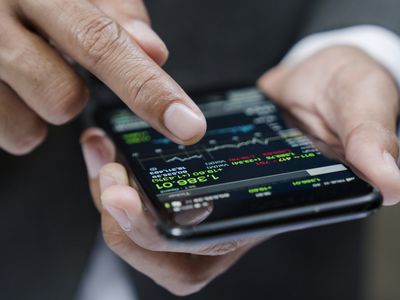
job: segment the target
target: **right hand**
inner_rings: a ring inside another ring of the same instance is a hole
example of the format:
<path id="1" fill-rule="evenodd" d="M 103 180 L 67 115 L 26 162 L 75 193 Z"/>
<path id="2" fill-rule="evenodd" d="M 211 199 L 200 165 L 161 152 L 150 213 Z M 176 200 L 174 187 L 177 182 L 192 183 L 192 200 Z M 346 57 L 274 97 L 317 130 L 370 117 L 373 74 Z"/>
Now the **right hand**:
<path id="1" fill-rule="evenodd" d="M 194 143 L 202 137 L 206 128 L 206 122 L 200 110 L 174 80 L 159 67 L 167 60 L 168 51 L 161 39 L 151 30 L 147 13 L 141 0 L 0 0 L 0 148 L 17 155 L 28 153 L 44 140 L 47 130 L 47 123 L 59 125 L 72 120 L 84 107 L 88 98 L 87 89 L 83 81 L 66 61 L 67 57 L 80 64 L 96 76 L 114 91 L 130 109 L 167 137 L 176 142 L 186 144 Z"/>

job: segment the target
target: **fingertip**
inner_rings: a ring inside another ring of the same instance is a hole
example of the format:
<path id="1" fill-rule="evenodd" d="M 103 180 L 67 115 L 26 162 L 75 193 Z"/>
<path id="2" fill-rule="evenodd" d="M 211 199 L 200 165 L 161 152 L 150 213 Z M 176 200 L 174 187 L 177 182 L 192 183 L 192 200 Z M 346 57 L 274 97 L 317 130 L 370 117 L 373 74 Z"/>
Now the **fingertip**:
<path id="1" fill-rule="evenodd" d="M 392 206 L 398 204 L 400 201 L 400 171 L 397 163 L 395 159 L 393 154 L 385 150 L 383 153 L 383 164 L 387 171 L 386 177 L 390 183 L 390 178 L 398 178 L 394 180 L 398 183 L 390 188 L 386 188 L 382 190 L 383 192 L 384 200 L 383 205 L 388 206 Z"/>
<path id="2" fill-rule="evenodd" d="M 85 130 L 84 130 L 80 136 L 80 142 L 83 143 L 91 138 L 95 136 L 101 137 L 105 137 L 106 135 L 106 133 L 101 129 L 96 127 L 92 127 Z"/>
<path id="3" fill-rule="evenodd" d="M 31 153 L 41 145 L 45 140 L 47 136 L 48 132 L 48 127 L 43 123 L 37 126 L 32 132 L 23 137 L 17 137 L 15 141 L 9 145 L 2 145 L 3 149 L 9 153 L 16 156 L 21 156 L 26 155 Z"/>
<path id="4" fill-rule="evenodd" d="M 155 56 L 155 60 L 160 66 L 164 66 L 168 60 L 170 54 L 168 48 L 165 47 L 165 48 L 159 50 L 160 52 L 159 56 Z"/>
<path id="5" fill-rule="evenodd" d="M 109 187 L 102 193 L 101 197 L 101 201 L 103 206 L 111 207 L 115 207 L 121 209 L 125 211 L 130 215 L 134 212 L 140 211 L 142 208 L 141 200 L 137 191 L 131 187 L 126 185 L 114 185 Z"/>
<path id="6" fill-rule="evenodd" d="M 386 206 L 392 206 L 397 205 L 400 201 L 400 184 L 395 188 L 383 188 L 381 191 L 383 198 L 383 205 Z"/>
<path id="7" fill-rule="evenodd" d="M 204 116 L 202 114 L 201 119 L 203 120 L 196 134 L 190 139 L 186 140 L 182 140 L 180 143 L 183 145 L 192 145 L 197 143 L 205 136 L 207 129 L 207 122 Z"/>
<path id="8" fill-rule="evenodd" d="M 365 125 L 353 131 L 347 140 L 346 144 L 346 160 L 352 165 L 374 186 L 382 193 L 384 200 L 383 205 L 390 206 L 399 203 L 400 199 L 400 171 L 395 158 L 397 155 L 397 144 L 392 137 L 393 136 L 375 126 Z"/>
<path id="9" fill-rule="evenodd" d="M 172 133 L 179 143 L 184 144 L 192 144 L 198 142 L 204 135 L 207 129 L 207 123 L 205 118 L 201 111 L 196 112 L 184 104 L 178 102 L 174 102 L 168 107 L 164 113 L 163 117 L 163 121 L 166 128 Z"/>
<path id="10" fill-rule="evenodd" d="M 80 139 L 82 150 L 84 160 L 86 164 L 88 173 L 90 178 L 94 178 L 98 177 L 101 169 L 105 164 L 109 163 L 114 161 L 116 153 L 115 147 L 111 140 L 107 137 L 103 131 L 97 128 L 92 128 L 87 130 L 82 134 Z"/>
<path id="11" fill-rule="evenodd" d="M 388 196 L 384 196 L 384 198 L 383 205 L 386 206 L 393 206 L 397 205 L 400 201 L 400 196 L 398 197 Z"/>

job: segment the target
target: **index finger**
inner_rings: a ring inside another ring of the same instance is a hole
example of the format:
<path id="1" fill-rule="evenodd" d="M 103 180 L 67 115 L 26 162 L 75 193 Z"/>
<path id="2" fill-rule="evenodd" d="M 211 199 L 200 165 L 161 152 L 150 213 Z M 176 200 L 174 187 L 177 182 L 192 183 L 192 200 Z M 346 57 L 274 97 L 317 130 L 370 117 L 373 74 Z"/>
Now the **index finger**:
<path id="1" fill-rule="evenodd" d="M 44 0 L 23 0 L 20 5 L 24 15 L 49 36 L 68 55 L 91 72 L 112 89 L 122 100 L 126 105 L 158 131 L 178 143 L 190 144 L 196 142 L 203 136 L 206 129 L 206 123 L 203 115 L 197 106 L 175 81 L 154 62 L 122 28 L 119 24 L 107 16 L 92 4 L 87 1 L 73 0 L 75 1 L 57 0 L 52 1 Z"/>

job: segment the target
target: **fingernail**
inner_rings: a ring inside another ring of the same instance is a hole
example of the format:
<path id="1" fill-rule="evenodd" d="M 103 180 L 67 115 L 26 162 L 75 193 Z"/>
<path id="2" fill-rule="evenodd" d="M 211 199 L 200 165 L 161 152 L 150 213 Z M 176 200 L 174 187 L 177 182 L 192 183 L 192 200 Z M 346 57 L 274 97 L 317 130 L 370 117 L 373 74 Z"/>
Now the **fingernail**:
<path id="1" fill-rule="evenodd" d="M 84 141 L 86 142 L 82 142 L 82 149 L 83 155 L 87 168 L 88 173 L 90 178 L 95 178 L 98 176 L 101 169 L 103 165 L 105 165 L 108 161 L 103 152 L 99 147 L 97 147 L 95 143 L 90 141 Z"/>
<path id="2" fill-rule="evenodd" d="M 185 105 L 178 103 L 174 103 L 168 107 L 164 114 L 164 121 L 165 125 L 170 132 L 178 138 L 183 141 L 188 141 L 196 137 L 201 135 L 205 133 L 206 127 L 205 120 L 199 116 L 190 109 Z"/>
<path id="3" fill-rule="evenodd" d="M 397 205 L 400 201 L 400 199 L 398 197 L 394 196 L 385 196 L 384 194 L 384 201 L 383 205 L 386 206 L 392 206 Z"/>
<path id="4" fill-rule="evenodd" d="M 388 170 L 394 174 L 400 175 L 400 172 L 399 168 L 394 158 L 388 151 L 384 151 L 383 154 L 383 160 L 385 161 L 387 170 Z"/>
<path id="5" fill-rule="evenodd" d="M 110 215 L 114 218 L 121 228 L 125 231 L 131 231 L 132 227 L 131 221 L 130 221 L 128 216 L 124 210 L 107 205 L 104 205 L 103 208 L 107 210 Z"/>
<path id="6" fill-rule="evenodd" d="M 397 163 L 393 156 L 387 151 L 384 151 L 383 155 L 383 159 L 385 163 L 386 168 L 388 171 L 388 173 L 390 173 L 398 177 L 400 177 L 400 171 Z M 400 195 L 398 195 L 391 193 L 385 192 L 384 195 L 384 205 L 389 205 L 387 206 L 398 204 L 400 201 Z"/>
<path id="7" fill-rule="evenodd" d="M 134 20 L 123 27 L 127 30 L 128 34 L 129 33 L 135 37 L 138 40 L 142 42 L 158 44 L 160 49 L 164 52 L 168 52 L 168 50 L 165 44 L 158 34 L 146 23 L 142 21 L 138 20 Z"/>

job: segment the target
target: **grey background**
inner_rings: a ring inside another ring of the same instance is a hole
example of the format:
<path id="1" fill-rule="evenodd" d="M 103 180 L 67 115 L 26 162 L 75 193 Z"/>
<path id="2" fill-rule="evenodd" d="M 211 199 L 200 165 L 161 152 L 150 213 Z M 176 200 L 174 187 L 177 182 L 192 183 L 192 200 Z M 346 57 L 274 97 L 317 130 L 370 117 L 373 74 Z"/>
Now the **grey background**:
<path id="1" fill-rule="evenodd" d="M 81 119 L 66 126 L 51 129 L 46 143 L 27 157 L 13 157 L 0 151 L 0 299 L 73 299 L 98 229 L 98 216 L 91 202 L 78 140 L 82 127 Z M 179 0 L 147 1 L 154 26 L 167 43 L 171 54 L 166 70 L 188 90 L 237 83 L 251 83 L 268 68 L 276 64 L 297 40 L 308 33 L 362 23 L 374 23 L 398 31 L 398 1 L 378 1 L 366 0 L 310 1 L 288 0 L 277 1 Z M 398 263 L 396 224 L 398 210 L 391 210 L 367 220 L 293 233 L 277 237 L 247 254 L 241 261 L 202 292 L 187 299 L 319 299 L 363 299 L 376 295 L 383 296 L 369 299 L 397 299 L 398 289 L 391 284 L 399 274 L 395 267 Z M 142 299 L 175 299 L 142 275 L 132 271 L 132 279 L 136 281 Z M 92 103 L 97 104 L 112 96 L 92 79 L 88 78 L 92 91 Z"/>

